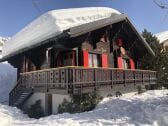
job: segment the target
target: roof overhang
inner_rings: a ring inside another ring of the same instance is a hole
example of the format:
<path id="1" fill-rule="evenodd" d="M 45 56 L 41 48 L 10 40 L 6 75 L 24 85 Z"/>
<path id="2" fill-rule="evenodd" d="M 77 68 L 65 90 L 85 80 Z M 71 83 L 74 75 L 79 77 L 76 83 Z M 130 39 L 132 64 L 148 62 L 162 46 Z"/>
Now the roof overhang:
<path id="1" fill-rule="evenodd" d="M 55 41 L 60 38 L 67 38 L 76 37 L 81 35 L 95 30 L 103 27 L 117 23 L 122 21 L 126 21 L 130 25 L 132 29 L 141 41 L 146 49 L 147 50 L 148 50 L 151 55 L 154 56 L 155 56 L 155 54 L 151 48 L 142 36 L 135 28 L 131 22 L 125 14 L 122 14 L 118 15 L 114 15 L 108 18 L 103 19 L 89 23 L 88 23 L 74 27 L 71 28 L 67 30 L 60 34 L 57 34 L 55 37 L 45 40 L 42 42 L 38 44 L 31 46 L 28 47 L 21 50 L 16 51 L 16 52 L 6 56 L 1 59 L 0 58 L 0 62 L 2 62 L 8 60 L 10 58 L 29 50 L 34 48 L 45 44 L 48 43 Z"/>
<path id="2" fill-rule="evenodd" d="M 44 45 L 48 43 L 53 43 L 54 41 L 54 44 L 57 44 L 58 39 L 65 38 L 69 38 L 69 35 L 67 30 L 62 33 L 56 36 L 46 40 L 42 41 L 42 42 L 35 45 L 30 46 L 22 49 L 23 50 L 19 50 L 14 53 L 8 55 L 4 57 L 0 58 L 0 62 L 3 62 L 17 55 L 22 54 L 22 53 L 30 50 L 40 46 Z"/>

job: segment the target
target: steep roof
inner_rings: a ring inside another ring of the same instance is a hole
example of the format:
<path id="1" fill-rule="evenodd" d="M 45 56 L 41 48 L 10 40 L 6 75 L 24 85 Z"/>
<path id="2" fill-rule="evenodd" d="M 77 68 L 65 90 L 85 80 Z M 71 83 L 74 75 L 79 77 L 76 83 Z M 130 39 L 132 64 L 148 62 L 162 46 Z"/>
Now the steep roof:
<path id="1" fill-rule="evenodd" d="M 41 44 L 45 41 L 51 38 L 53 38 L 57 36 L 61 36 L 66 30 L 66 33 L 73 37 L 85 33 L 83 32 L 88 32 L 104 26 L 125 20 L 131 24 L 131 26 L 136 33 L 136 34 L 140 39 L 145 48 L 153 55 L 154 55 L 154 53 L 147 43 L 143 38 L 136 30 L 132 24 L 129 20 L 126 15 L 122 14 L 118 11 L 111 8 L 99 7 L 90 7 L 86 8 L 79 8 L 65 9 L 49 11 L 38 18 L 24 28 L 3 45 L 3 58 L 1 61 L 6 59 L 21 52 L 25 51 L 34 47 L 36 47 Z"/>
<path id="2" fill-rule="evenodd" d="M 88 8 L 78 8 L 66 9 L 56 10 L 50 11 L 44 14 L 35 20 L 24 28 L 14 36 L 7 42 L 5 44 L 3 50 L 3 57 L 22 49 L 32 46 L 50 38 L 51 38 L 62 33 L 63 31 L 75 26 L 80 26 L 78 25 L 84 24 L 102 19 L 109 17 L 113 15 L 118 15 L 121 13 L 111 8 L 97 7 L 90 7 Z"/>

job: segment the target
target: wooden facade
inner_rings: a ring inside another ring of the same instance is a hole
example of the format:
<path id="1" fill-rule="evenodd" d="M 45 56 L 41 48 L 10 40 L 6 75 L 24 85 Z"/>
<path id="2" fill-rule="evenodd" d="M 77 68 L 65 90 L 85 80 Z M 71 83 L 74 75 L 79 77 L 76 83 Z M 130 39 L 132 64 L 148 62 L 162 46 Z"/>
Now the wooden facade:
<path id="1" fill-rule="evenodd" d="M 95 29 L 83 34 L 73 37 L 70 36 L 56 39 L 51 39 L 48 43 L 40 45 L 29 50 L 12 57 L 8 60 L 12 65 L 18 68 L 18 83 L 13 89 L 10 94 L 10 105 L 17 106 L 22 104 L 32 93 L 37 92 L 51 93 L 62 94 L 77 94 L 90 93 L 97 90 L 104 90 L 104 91 L 108 88 L 113 88 L 118 85 L 123 85 L 121 86 L 126 87 L 131 84 L 135 87 L 139 85 L 144 86 L 148 86 L 156 84 L 156 72 L 148 70 L 141 70 L 140 59 L 145 53 L 142 41 L 139 37 L 131 27 L 128 22 L 122 21 L 110 25 Z M 19 97 L 24 97 L 24 99 L 20 100 Z"/>

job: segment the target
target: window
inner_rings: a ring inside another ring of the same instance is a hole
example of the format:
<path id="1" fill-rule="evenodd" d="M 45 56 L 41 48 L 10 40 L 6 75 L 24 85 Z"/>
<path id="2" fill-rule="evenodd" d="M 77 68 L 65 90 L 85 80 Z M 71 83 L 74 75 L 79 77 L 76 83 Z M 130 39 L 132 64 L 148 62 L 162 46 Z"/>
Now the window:
<path id="1" fill-rule="evenodd" d="M 129 69 L 129 64 L 128 60 L 124 59 L 123 60 L 123 68 L 125 69 Z"/>
<path id="2" fill-rule="evenodd" d="M 97 54 L 95 54 L 89 53 L 89 67 L 99 67 L 100 65 L 100 56 Z"/>
<path id="3" fill-rule="evenodd" d="M 66 66 L 75 66 L 76 64 L 76 53 L 73 51 L 67 51 L 69 52 L 65 52 L 63 55 L 63 65 Z"/>
<path id="4" fill-rule="evenodd" d="M 118 68 L 127 69 L 131 68 L 129 66 L 129 59 L 125 59 L 121 57 L 118 57 Z"/>

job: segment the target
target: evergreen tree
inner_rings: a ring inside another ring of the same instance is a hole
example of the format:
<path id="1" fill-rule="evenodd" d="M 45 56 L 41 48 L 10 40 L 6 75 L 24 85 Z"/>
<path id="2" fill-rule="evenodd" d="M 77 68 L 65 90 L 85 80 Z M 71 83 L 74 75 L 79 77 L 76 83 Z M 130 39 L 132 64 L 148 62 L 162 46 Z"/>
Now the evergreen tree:
<path id="1" fill-rule="evenodd" d="M 142 61 L 142 68 L 144 69 L 148 69 L 152 70 L 157 71 L 157 76 L 158 82 L 157 80 L 158 86 L 163 86 L 163 85 L 167 87 L 168 83 L 167 85 L 168 79 L 168 52 L 165 50 L 164 49 L 162 45 L 160 43 L 159 45 L 159 40 L 150 32 L 149 32 L 145 29 L 142 34 L 143 36 L 146 40 L 155 53 L 155 57 L 153 57 L 148 53 L 143 57 L 141 63 Z"/>
<path id="2" fill-rule="evenodd" d="M 43 110 L 41 106 L 41 100 L 38 100 L 34 103 L 36 104 L 31 105 L 31 106 L 26 113 L 27 113 L 29 117 L 39 119 L 39 118 L 44 116 L 44 114 Z"/>

